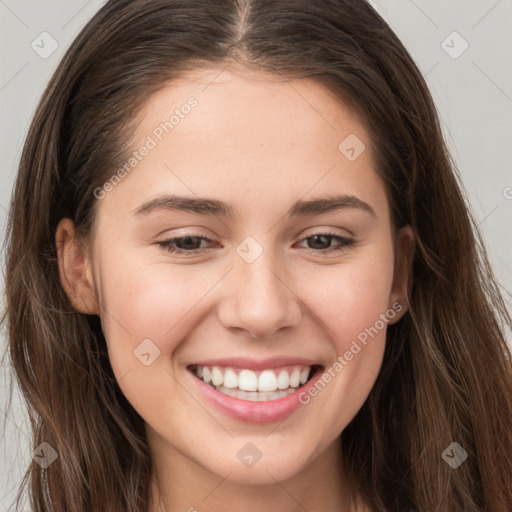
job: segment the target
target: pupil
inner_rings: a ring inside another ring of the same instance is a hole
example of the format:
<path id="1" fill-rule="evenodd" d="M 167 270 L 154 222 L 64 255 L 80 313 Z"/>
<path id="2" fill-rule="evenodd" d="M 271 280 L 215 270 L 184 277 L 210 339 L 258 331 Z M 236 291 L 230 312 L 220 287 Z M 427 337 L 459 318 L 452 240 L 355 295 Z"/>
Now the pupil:
<path id="1" fill-rule="evenodd" d="M 320 239 L 323 239 L 326 243 L 327 247 L 329 246 L 328 242 L 328 238 L 330 238 L 326 235 L 315 235 L 312 237 L 314 241 L 313 244 L 313 245 L 317 245 L 317 241 Z M 320 246 L 322 245 L 321 241 L 320 243 Z M 318 248 L 318 246 L 316 247 L 312 247 L 314 248 Z M 319 247 L 321 248 L 325 248 L 326 247 Z"/>
<path id="2" fill-rule="evenodd" d="M 191 247 L 188 245 L 187 247 L 187 242 L 190 242 L 192 239 L 192 246 L 197 245 L 197 243 L 198 237 L 188 236 L 177 240 L 176 243 L 177 246 L 182 249 L 193 249 L 197 247 Z M 196 240 L 196 244 L 193 243 L 194 239 Z"/>

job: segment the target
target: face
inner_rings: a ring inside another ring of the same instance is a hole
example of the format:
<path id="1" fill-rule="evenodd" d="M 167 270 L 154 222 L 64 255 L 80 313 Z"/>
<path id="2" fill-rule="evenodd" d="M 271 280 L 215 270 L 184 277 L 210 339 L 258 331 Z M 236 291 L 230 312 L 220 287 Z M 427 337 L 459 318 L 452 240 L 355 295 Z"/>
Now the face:
<path id="1" fill-rule="evenodd" d="M 354 115 L 315 81 L 280 82 L 257 73 L 213 70 L 196 70 L 148 99 L 132 143 L 134 160 L 120 163 L 126 169 L 97 192 L 97 219 L 89 246 L 83 250 L 74 242 L 72 222 L 63 220 L 57 232 L 62 281 L 77 310 L 100 315 L 113 371 L 125 396 L 145 421 L 151 449 L 159 461 L 179 460 L 200 472 L 242 483 L 266 483 L 293 477 L 319 461 L 332 461 L 339 435 L 363 405 L 376 380 L 383 358 L 387 326 L 397 321 L 405 311 L 403 291 L 407 284 L 399 271 L 406 263 L 411 234 L 406 227 L 394 238 L 385 186 L 376 172 L 369 134 Z"/>

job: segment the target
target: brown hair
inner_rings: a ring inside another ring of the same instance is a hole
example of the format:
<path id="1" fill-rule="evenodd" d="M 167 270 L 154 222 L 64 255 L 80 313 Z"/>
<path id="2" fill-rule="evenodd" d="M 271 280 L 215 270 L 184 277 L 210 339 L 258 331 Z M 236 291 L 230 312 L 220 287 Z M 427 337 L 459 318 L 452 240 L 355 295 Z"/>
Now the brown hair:
<path id="1" fill-rule="evenodd" d="M 125 156 L 136 117 L 148 97 L 185 71 L 203 66 L 237 64 L 273 75 L 277 79 L 311 78 L 323 84 L 365 121 L 375 147 L 378 171 L 386 180 L 395 227 L 410 224 L 417 240 L 407 315 L 389 328 L 382 370 L 365 404 L 341 435 L 343 457 L 351 471 L 351 485 L 375 511 L 482 511 L 503 512 L 512 511 L 512 361 L 503 332 L 512 323 L 489 265 L 481 237 L 461 189 L 460 179 L 443 139 L 436 109 L 423 77 L 398 37 L 365 0 L 111 0 L 92 18 L 70 47 L 45 91 L 30 128 L 20 162 L 9 215 L 6 254 L 6 310 L 2 321 L 8 320 L 8 349 L 15 375 L 25 399 L 33 431 L 33 449 L 45 440 L 60 456 L 47 470 L 32 460 L 17 496 L 29 480 L 31 504 L 36 512 L 147 511 L 151 463 L 142 420 L 123 395 L 112 372 L 98 316 L 87 316 L 74 310 L 60 283 L 54 237 L 58 221 L 69 216 L 85 237 L 94 224 L 95 188 L 104 184 Z M 440 454 L 454 441 L 465 449 L 469 458 L 455 470 L 445 463 Z"/>

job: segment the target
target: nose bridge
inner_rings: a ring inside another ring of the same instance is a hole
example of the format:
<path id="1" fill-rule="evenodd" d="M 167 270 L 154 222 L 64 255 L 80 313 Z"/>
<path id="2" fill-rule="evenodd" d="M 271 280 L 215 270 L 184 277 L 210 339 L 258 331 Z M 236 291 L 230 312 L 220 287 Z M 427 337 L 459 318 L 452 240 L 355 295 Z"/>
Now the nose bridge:
<path id="1" fill-rule="evenodd" d="M 236 248 L 235 267 L 231 277 L 230 296 L 226 298 L 227 304 L 224 309 L 224 314 L 221 319 L 226 327 L 239 328 L 249 331 L 255 337 L 268 337 L 281 328 L 295 325 L 299 322 L 301 313 L 297 297 L 290 288 L 285 275 L 280 275 L 281 263 L 277 259 L 273 250 L 269 247 L 264 247 L 252 237 L 248 237 Z"/>

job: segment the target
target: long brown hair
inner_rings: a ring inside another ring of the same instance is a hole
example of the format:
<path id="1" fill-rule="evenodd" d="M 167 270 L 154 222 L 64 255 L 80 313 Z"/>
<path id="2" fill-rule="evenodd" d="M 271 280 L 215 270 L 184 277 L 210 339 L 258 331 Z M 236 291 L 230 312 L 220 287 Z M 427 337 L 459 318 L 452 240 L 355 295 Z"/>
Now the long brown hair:
<path id="1" fill-rule="evenodd" d="M 110 366 L 99 317 L 81 314 L 72 307 L 59 279 L 55 242 L 55 229 L 61 218 L 70 217 L 85 238 L 94 224 L 95 188 L 102 185 L 125 158 L 136 117 L 148 97 L 185 71 L 203 66 L 237 64 L 275 76 L 275 80 L 309 78 L 319 81 L 364 120 L 374 144 L 378 171 L 386 180 L 395 227 L 409 224 L 417 237 L 407 315 L 389 328 L 382 370 L 365 404 L 341 435 L 342 456 L 350 470 L 351 486 L 376 511 L 477 511 L 510 512 L 512 506 L 512 363 L 504 332 L 512 323 L 488 262 L 482 240 L 468 206 L 455 165 L 446 148 L 434 103 L 419 69 L 389 26 L 365 0 L 111 0 L 92 18 L 68 50 L 48 86 L 37 109 L 24 146 L 9 212 L 6 249 L 6 309 L 2 322 L 8 319 L 8 351 L 15 375 L 27 404 L 35 448 L 45 441 L 57 451 L 58 459 L 46 469 L 32 461 L 20 486 L 17 505 L 28 482 L 34 512 L 147 511 L 152 467 L 142 419 L 122 394 Z M 467 459 L 455 470 L 441 456 L 454 441 L 468 453 Z"/>

